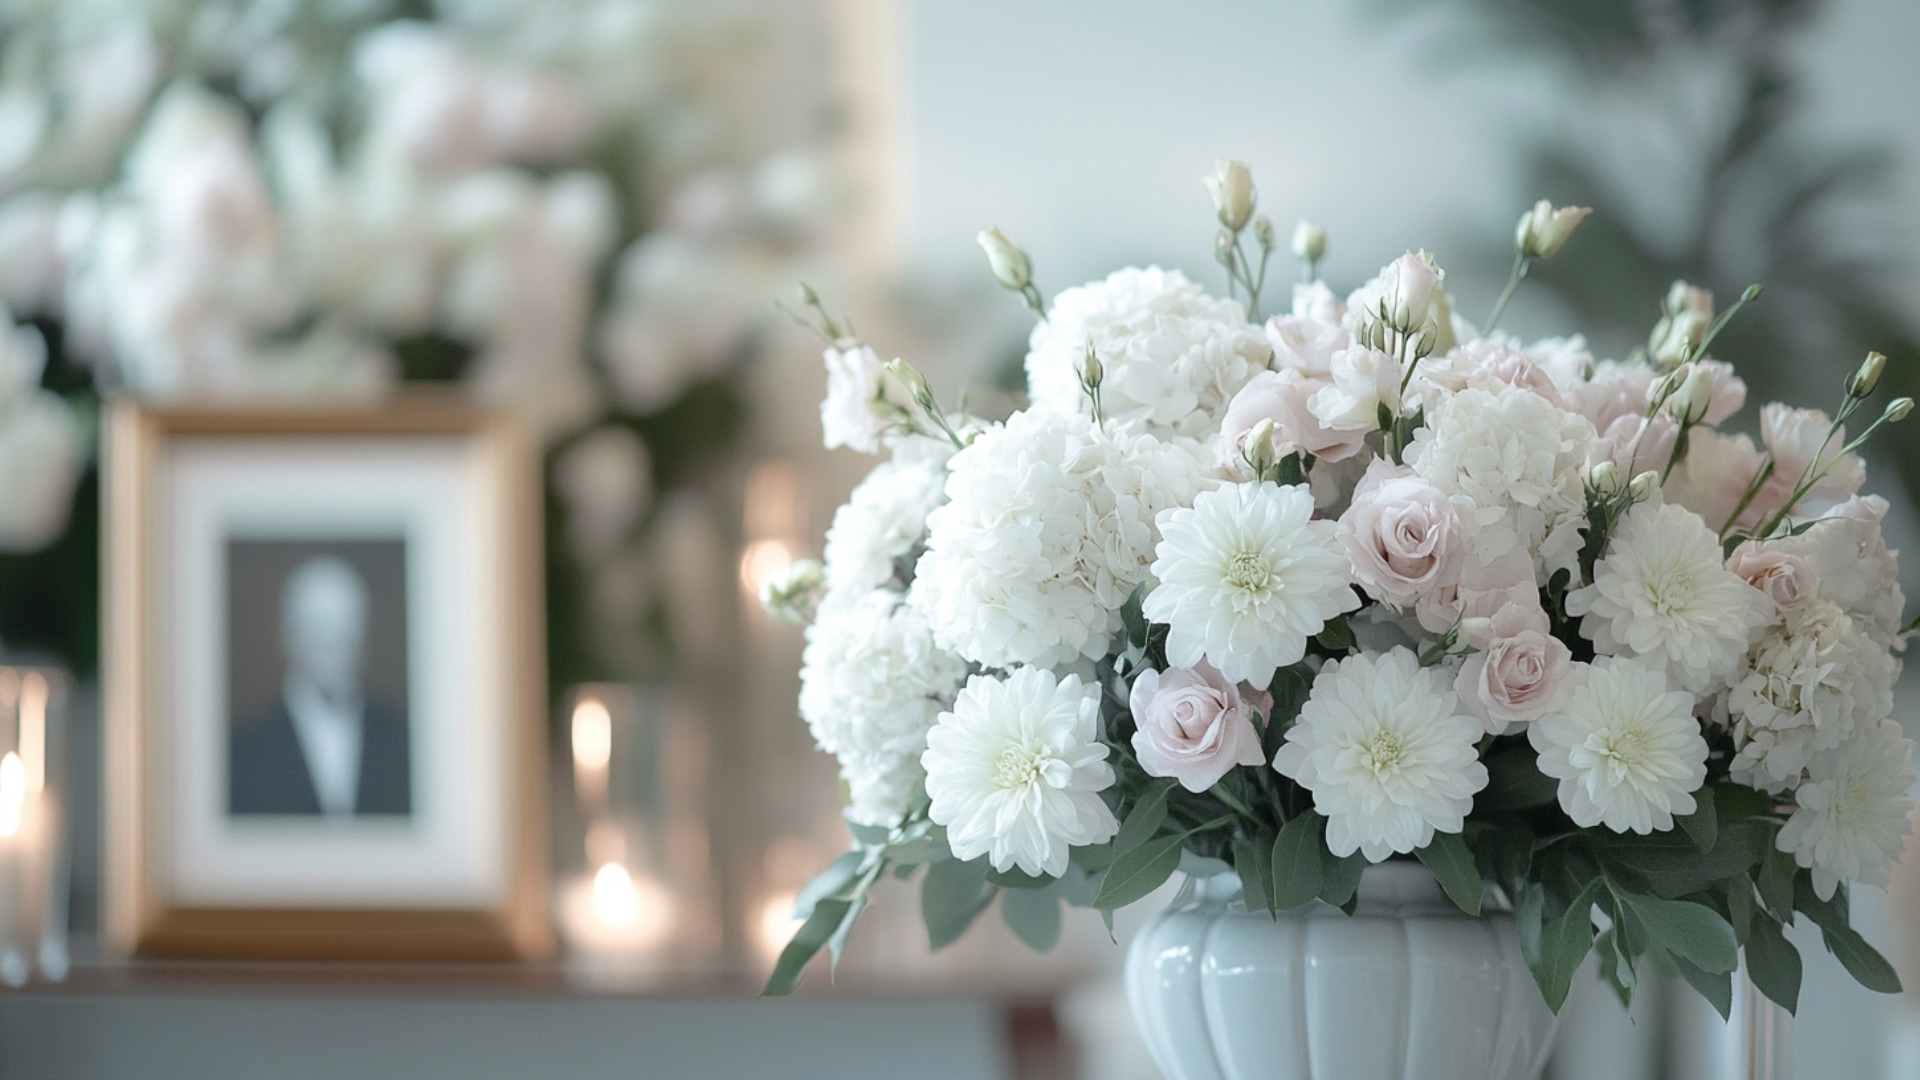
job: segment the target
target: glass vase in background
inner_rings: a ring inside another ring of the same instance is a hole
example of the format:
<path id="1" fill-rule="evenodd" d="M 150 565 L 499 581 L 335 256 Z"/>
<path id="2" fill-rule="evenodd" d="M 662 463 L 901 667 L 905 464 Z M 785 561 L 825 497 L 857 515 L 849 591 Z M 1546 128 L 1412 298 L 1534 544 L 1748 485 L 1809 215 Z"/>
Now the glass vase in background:
<path id="1" fill-rule="evenodd" d="M 0 981 L 13 988 L 25 985 L 36 973 L 55 982 L 65 978 L 68 967 L 67 932 L 69 853 L 66 803 L 66 725 L 72 682 L 61 668 L 0 660 Z"/>
<path id="2" fill-rule="evenodd" d="M 715 953 L 718 929 L 713 917 L 710 835 L 705 822 L 706 749 L 698 716 L 672 688 L 596 682 L 575 687 L 565 703 L 566 781 L 555 786 L 565 803 L 556 815 L 563 835 L 557 851 L 557 915 L 570 973 L 590 984 L 635 989 L 705 969 Z"/>

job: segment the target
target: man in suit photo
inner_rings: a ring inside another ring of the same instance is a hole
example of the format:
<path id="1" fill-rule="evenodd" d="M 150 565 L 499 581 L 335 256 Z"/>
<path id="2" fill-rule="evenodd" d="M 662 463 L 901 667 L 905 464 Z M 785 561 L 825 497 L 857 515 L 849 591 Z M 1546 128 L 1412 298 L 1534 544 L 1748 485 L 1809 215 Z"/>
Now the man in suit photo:
<path id="1" fill-rule="evenodd" d="M 317 555 L 298 564 L 287 576 L 280 593 L 280 648 L 286 665 L 280 691 L 270 707 L 233 719 L 229 744 L 229 813 L 240 816 L 289 815 L 346 819 L 365 816 L 405 816 L 411 813 L 410 751 L 405 703 L 370 700 L 364 678 L 370 610 L 367 584 L 351 564 L 335 555 Z"/>

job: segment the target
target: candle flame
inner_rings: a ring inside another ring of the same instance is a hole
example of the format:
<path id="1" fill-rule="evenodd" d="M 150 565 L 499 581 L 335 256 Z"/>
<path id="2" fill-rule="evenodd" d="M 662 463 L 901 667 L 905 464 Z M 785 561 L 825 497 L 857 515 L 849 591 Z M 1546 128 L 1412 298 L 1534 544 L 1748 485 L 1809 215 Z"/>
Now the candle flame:
<path id="1" fill-rule="evenodd" d="M 21 813 L 26 793 L 26 778 L 24 765 L 18 753 L 9 750 L 0 760 L 0 837 L 12 836 L 20 829 Z"/>
<path id="2" fill-rule="evenodd" d="M 589 697 L 579 701 L 575 707 L 572 718 L 572 744 L 576 765 L 586 769 L 604 769 L 609 765 L 612 748 L 611 715 L 606 706 L 597 699 Z"/>

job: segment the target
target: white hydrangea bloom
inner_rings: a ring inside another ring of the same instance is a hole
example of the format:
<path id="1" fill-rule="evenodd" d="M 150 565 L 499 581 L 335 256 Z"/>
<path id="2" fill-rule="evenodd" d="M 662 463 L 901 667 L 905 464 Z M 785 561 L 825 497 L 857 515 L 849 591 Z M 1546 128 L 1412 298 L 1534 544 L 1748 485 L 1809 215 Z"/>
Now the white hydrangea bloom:
<path id="1" fill-rule="evenodd" d="M 1840 879 L 1884 887 L 1890 883 L 1890 868 L 1905 846 L 1902 838 L 1910 832 L 1913 803 L 1908 792 L 1916 780 L 1908 765 L 1915 745 L 1903 737 L 1899 723 L 1888 718 L 1872 725 L 1834 749 L 1817 754 L 1810 766 L 1808 779 L 1796 791 L 1796 810 L 1777 835 L 1776 844 L 1781 851 L 1793 854 L 1798 865 L 1812 870 L 1812 882 L 1819 897 L 1830 900 Z"/>
<path id="2" fill-rule="evenodd" d="M 863 592 L 830 592 L 807 630 L 801 672 L 800 711 L 820 748 L 847 760 L 880 758 L 909 759 L 918 754 L 939 711 L 949 703 L 968 671 L 964 661 L 936 647 L 931 626 L 894 591 L 875 590 Z"/>
<path id="3" fill-rule="evenodd" d="M 1747 651 L 1751 632 L 1770 618 L 1766 597 L 1724 566 L 1717 537 L 1699 516 L 1679 505 L 1644 503 L 1635 506 L 1615 529 L 1604 557 L 1595 566 L 1593 583 L 1568 593 L 1567 613 L 1585 617 L 1580 630 L 1602 655 L 1638 655 L 1671 674 L 1676 684 L 1696 694 L 1711 692 L 1736 673 Z"/>
<path id="4" fill-rule="evenodd" d="M 1086 414 L 1089 405 L 1079 383 L 1086 348 L 1091 343 L 1105 369 L 1100 401 L 1110 430 L 1150 432 L 1161 437 L 1205 438 L 1216 430 L 1226 402 L 1256 373 L 1266 369 L 1271 352 L 1261 328 L 1249 323 L 1239 302 L 1212 297 L 1180 272 L 1153 267 L 1122 269 L 1103 280 L 1063 291 L 1032 333 L 1026 363 L 1030 399 L 1037 408 Z"/>
<path id="5" fill-rule="evenodd" d="M 1314 500 L 1307 487 L 1244 482 L 1199 494 L 1190 508 L 1174 509 L 1160 519 L 1161 539 L 1151 571 L 1160 582 L 1145 598 L 1143 610 L 1148 620 L 1168 624 L 1167 658 L 1175 667 L 1195 667 L 1203 658 L 1228 679 L 1266 687 L 1277 669 L 1300 661 L 1308 641 L 1330 618 L 1361 606 L 1333 521 L 1313 520 Z"/>
<path id="6" fill-rule="evenodd" d="M 1882 648 L 1890 646 L 1904 619 L 1905 598 L 1899 583 L 1896 556 L 1886 545 L 1881 525 L 1889 506 L 1880 496 L 1857 496 L 1835 507 L 1804 533 L 1767 542 L 1767 549 L 1804 558 L 1819 583 L 1819 597 L 1840 606 Z"/>
<path id="7" fill-rule="evenodd" d="M 924 776 L 918 752 L 898 754 L 840 754 L 840 777 L 847 787 L 848 804 L 842 815 L 850 822 L 863 826 L 890 827 L 898 825 L 907 812 L 918 785 Z"/>
<path id="8" fill-rule="evenodd" d="M 825 539 L 824 554 L 828 586 L 837 590 L 862 590 L 881 587 L 896 579 L 896 561 L 911 554 L 927 533 L 927 517 L 944 499 L 945 471 L 897 457 L 876 467 L 854 490 L 849 499 L 836 512 Z"/>
<path id="9" fill-rule="evenodd" d="M 1735 779 L 1774 792 L 1795 787 L 1815 752 L 1833 749 L 1864 725 L 1891 714 L 1898 664 L 1883 646 L 1874 642 L 1854 620 L 1830 601 L 1816 600 L 1786 612 L 1783 622 L 1768 629 L 1754 649 L 1747 671 L 1731 685 L 1724 699 L 1739 750 L 1731 766 Z"/>
<path id="10" fill-rule="evenodd" d="M 1164 442 L 1145 434 L 1102 433 L 1085 414 L 1028 409 L 982 435 L 951 459 L 946 502 L 928 517 L 927 553 L 918 562 L 910 600 L 934 627 L 941 646 L 988 667 L 1049 666 L 1104 656 L 1121 622 L 1119 613 L 1135 586 L 1147 578 L 1158 533 L 1155 515 L 1188 500 L 1204 481 L 1198 444 Z"/>
<path id="11" fill-rule="evenodd" d="M 1315 809 L 1328 818 L 1326 839 L 1330 852 L 1343 857 L 1359 850 L 1371 863 L 1425 847 L 1437 832 L 1459 833 L 1476 793 L 1486 786 L 1488 775 L 1475 750 L 1483 731 L 1480 722 L 1464 714 L 1443 672 L 1421 667 L 1413 651 L 1400 647 L 1379 655 L 1361 654 L 1330 663 L 1320 672 L 1272 767 L 1313 792 Z"/>
<path id="12" fill-rule="evenodd" d="M 1584 470 L 1595 439 L 1592 425 L 1576 413 L 1560 409 L 1534 391 L 1505 384 L 1495 391 L 1469 386 L 1437 404 L 1407 450 L 1405 462 L 1451 498 L 1472 535 L 1473 555 L 1485 565 L 1521 544 L 1533 552 L 1544 581 L 1552 570 L 1575 565 L 1585 523 Z"/>
<path id="13" fill-rule="evenodd" d="M 1021 668 L 1005 678 L 975 674 L 960 692 L 951 711 L 941 713 L 922 758 L 932 821 L 946 827 L 949 846 L 957 858 L 967 861 L 985 854 L 997 871 L 1016 867 L 1029 874 L 1058 877 L 1068 868 L 1069 847 L 1103 843 L 1118 833 L 1119 822 L 1098 794 L 1115 782 L 1107 747 L 1099 742 L 1099 691 L 1072 674 L 1060 680 L 1040 668 Z"/>
<path id="14" fill-rule="evenodd" d="M 1528 727 L 1529 740 L 1538 753 L 1538 767 L 1543 774 L 1559 780 L 1558 800 L 1575 823 L 1584 828 L 1602 824 L 1617 832 L 1647 833 L 1672 829 L 1674 816 L 1691 814 L 1697 809 L 1693 793 L 1705 782 L 1708 747 L 1693 716 L 1693 697 L 1673 688 L 1660 666 L 1635 659 L 1600 657 L 1592 665 L 1576 664 L 1572 679 L 1573 689 L 1564 706 Z"/>

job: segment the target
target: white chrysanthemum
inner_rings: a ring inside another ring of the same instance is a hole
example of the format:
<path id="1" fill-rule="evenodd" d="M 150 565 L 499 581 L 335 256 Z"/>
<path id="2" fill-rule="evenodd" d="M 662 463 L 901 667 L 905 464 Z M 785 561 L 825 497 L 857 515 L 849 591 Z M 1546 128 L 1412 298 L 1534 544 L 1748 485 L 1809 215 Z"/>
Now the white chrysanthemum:
<path id="1" fill-rule="evenodd" d="M 926 535 L 928 515 L 944 500 L 945 470 L 895 459 L 878 465 L 853 491 L 848 501 L 837 510 L 825 537 L 824 557 L 828 586 L 835 589 L 858 590 L 877 588 L 897 578 L 897 561 L 911 554 Z"/>
<path id="2" fill-rule="evenodd" d="M 1890 646 L 1904 618 L 1905 599 L 1899 583 L 1896 555 L 1887 548 L 1881 526 L 1889 504 L 1880 496 L 1857 496 L 1835 507 L 1804 533 L 1767 542 L 1767 549 L 1804 558 L 1819 583 L 1818 596 L 1837 605 L 1883 648 Z"/>
<path id="3" fill-rule="evenodd" d="M 1543 774 L 1559 780 L 1558 802 L 1579 827 L 1601 824 L 1617 832 L 1647 833 L 1672 829 L 1674 815 L 1692 814 L 1697 807 L 1693 794 L 1705 781 L 1708 747 L 1693 716 L 1693 697 L 1673 688 L 1660 666 L 1636 659 L 1601 657 L 1590 665 L 1576 664 L 1570 694 L 1563 708 L 1536 721 L 1527 731 Z"/>
<path id="4" fill-rule="evenodd" d="M 857 757 L 911 757 L 923 749 L 925 736 L 940 710 L 950 701 L 968 671 L 964 661 L 937 648 L 931 628 L 920 614 L 902 602 L 900 594 L 886 589 L 854 593 L 830 592 L 807 630 L 801 672 L 800 711 L 821 749 L 848 760 Z"/>
<path id="5" fill-rule="evenodd" d="M 1864 725 L 1891 714 L 1898 664 L 1884 647 L 1872 641 L 1857 623 L 1832 602 L 1816 600 L 1786 612 L 1782 623 L 1768 629 L 1754 649 L 1746 673 L 1733 682 L 1724 700 L 1739 750 L 1731 766 L 1735 779 L 1773 792 L 1794 788 L 1815 752 L 1833 749 Z"/>
<path id="6" fill-rule="evenodd" d="M 1913 802 L 1907 793 L 1916 780 L 1907 766 L 1915 747 L 1890 718 L 1872 725 L 1837 748 L 1817 755 L 1810 766 L 1808 779 L 1796 791 L 1797 808 L 1775 838 L 1779 850 L 1793 854 L 1798 865 L 1812 870 L 1812 882 L 1821 899 L 1831 898 L 1840 879 L 1883 887 L 1890 883 L 1890 866 L 1905 847 L 1902 838 L 1910 832 Z"/>
<path id="7" fill-rule="evenodd" d="M 1110 429 L 1149 432 L 1162 437 L 1204 438 L 1217 430 L 1226 402 L 1256 373 L 1265 369 L 1272 352 L 1260 328 L 1249 323 L 1239 302 L 1213 297 L 1179 272 L 1152 267 L 1121 269 L 1103 280 L 1062 291 L 1032 333 L 1026 363 L 1030 399 L 1036 407 L 1085 414 L 1089 405 L 1079 383 L 1086 348 L 1091 343 L 1104 368 L 1100 402 Z"/>
<path id="8" fill-rule="evenodd" d="M 948 502 L 929 515 L 927 550 L 916 566 L 910 599 L 934 627 L 941 646 L 989 667 L 1051 666 L 1104 656 L 1121 622 L 1119 613 L 1135 586 L 1147 578 L 1157 534 L 1155 515 L 1188 499 L 1203 482 L 1198 444 L 1164 443 L 1148 435 L 1104 434 L 1084 415 L 1028 409 L 953 456 L 946 486 Z"/>
<path id="9" fill-rule="evenodd" d="M 1630 655 L 1644 658 L 1669 672 L 1676 684 L 1696 694 L 1709 692 L 1735 674 L 1744 659 L 1752 631 L 1768 620 L 1766 597 L 1724 566 L 1717 536 L 1698 515 L 1680 505 L 1643 503 L 1634 507 L 1612 534 L 1606 554 L 1595 564 L 1593 584 L 1571 591 L 1565 606 L 1570 615 L 1585 616 L 1580 630 L 1602 655 Z"/>
<path id="10" fill-rule="evenodd" d="M 1308 640 L 1336 615 L 1356 609 L 1360 603 L 1333 521 L 1313 520 L 1314 500 L 1307 487 L 1246 483 L 1201 493 L 1191 506 L 1163 514 L 1152 572 L 1160 582 L 1143 601 L 1146 618 L 1170 626 L 1166 653 L 1173 666 L 1194 667 L 1204 658 L 1227 679 L 1266 687 L 1277 668 L 1299 662 Z"/>
<path id="11" fill-rule="evenodd" d="M 1503 385 L 1496 391 L 1469 386 L 1437 404 L 1404 455 L 1408 464 L 1452 499 L 1473 537 L 1473 554 L 1484 565 L 1521 544 L 1534 553 L 1537 567 L 1549 571 L 1575 565 L 1585 522 L 1584 479 L 1586 463 L 1596 438 L 1591 424 L 1578 414 L 1557 407 L 1538 394 L 1520 387 Z"/>
<path id="12" fill-rule="evenodd" d="M 1476 793 L 1486 786 L 1488 775 L 1475 750 L 1483 725 L 1463 713 L 1446 677 L 1439 670 L 1422 668 L 1412 650 L 1400 646 L 1380 656 L 1361 654 L 1328 664 L 1315 679 L 1309 697 L 1275 757 L 1272 767 L 1313 792 L 1315 809 L 1328 818 L 1326 841 L 1333 854 L 1346 857 L 1358 849 L 1372 863 L 1426 846 L 1437 832 L 1459 833 Z"/>
<path id="13" fill-rule="evenodd" d="M 1024 667 L 1003 678 L 976 674 L 960 692 L 951 711 L 940 714 L 922 758 L 932 820 L 946 828 L 948 843 L 957 859 L 970 860 L 985 853 L 995 870 L 1019 869 L 1030 874 L 1059 877 L 1067 868 L 1069 848 L 1106 842 L 1118 832 L 1119 822 L 1098 794 L 1115 782 L 1106 747 L 1099 742 L 1099 692 L 1072 674 L 1057 682 L 1048 671 Z"/>

